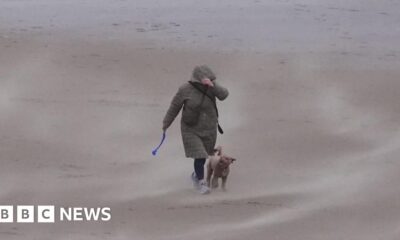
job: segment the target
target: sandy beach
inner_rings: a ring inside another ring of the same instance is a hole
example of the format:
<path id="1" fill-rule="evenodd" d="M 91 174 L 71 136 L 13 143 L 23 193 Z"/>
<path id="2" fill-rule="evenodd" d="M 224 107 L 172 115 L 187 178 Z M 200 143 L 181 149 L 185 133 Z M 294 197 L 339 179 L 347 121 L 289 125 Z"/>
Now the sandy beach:
<path id="1" fill-rule="evenodd" d="M 400 191 L 396 183 L 400 177 L 400 104 L 400 48 L 400 2 L 392 0 L 373 1 L 369 0 L 336 1 L 296 0 L 215 1 L 107 0 L 94 1 L 0 0 L 0 161 L 0 205 L 53 205 L 57 207 L 111 207 L 112 219 L 106 222 L 0 223 L 0 239 L 76 240 L 81 239 L 195 240 L 200 239 L 227 240 L 339 240 L 398 240 L 400 236 Z M 220 118 L 225 134 L 218 136 L 218 144 L 224 146 L 226 152 L 238 159 L 232 166 L 226 192 L 217 190 L 203 197 L 193 190 L 189 177 L 192 170 L 193 160 L 185 158 L 180 133 L 179 116 L 168 130 L 166 141 L 155 158 L 150 152 L 160 141 L 162 121 L 171 100 L 180 85 L 189 79 L 193 66 L 206 63 L 215 70 L 219 83 L 229 89 L 230 95 L 225 101 L 219 102 Z"/>

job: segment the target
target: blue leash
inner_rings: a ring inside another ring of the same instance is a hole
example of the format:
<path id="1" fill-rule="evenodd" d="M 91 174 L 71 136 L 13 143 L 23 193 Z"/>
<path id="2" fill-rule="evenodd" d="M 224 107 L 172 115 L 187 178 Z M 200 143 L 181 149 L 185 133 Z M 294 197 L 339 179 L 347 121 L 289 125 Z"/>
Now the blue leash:
<path id="1" fill-rule="evenodd" d="M 154 156 L 158 153 L 157 152 L 163 143 L 166 137 L 166 135 L 164 131 L 162 137 L 160 144 L 152 151 L 152 155 Z"/>

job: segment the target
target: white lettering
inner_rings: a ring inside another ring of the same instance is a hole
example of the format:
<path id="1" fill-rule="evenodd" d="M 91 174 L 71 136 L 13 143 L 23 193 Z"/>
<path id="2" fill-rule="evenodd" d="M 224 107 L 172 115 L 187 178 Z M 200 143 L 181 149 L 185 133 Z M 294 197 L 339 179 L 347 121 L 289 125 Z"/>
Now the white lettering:
<path id="1" fill-rule="evenodd" d="M 97 209 L 91 208 L 84 208 L 84 211 L 86 216 L 86 220 L 91 221 L 91 220 L 98 221 L 100 213 L 100 208 L 95 208 Z"/>
<path id="2" fill-rule="evenodd" d="M 73 209 L 69 208 L 67 210 L 64 208 L 60 208 L 60 221 L 64 221 L 64 217 L 67 221 L 72 221 L 73 219 L 72 210 Z"/>
<path id="3" fill-rule="evenodd" d="M 76 221 L 83 221 L 83 216 L 82 218 L 83 212 L 82 214 L 83 209 L 80 207 L 76 207 L 78 208 L 73 208 L 73 213 L 75 222 Z"/>
<path id="4" fill-rule="evenodd" d="M 111 209 L 107 207 L 106 208 L 102 208 L 102 216 L 101 220 L 103 221 L 107 221 L 111 220 Z"/>

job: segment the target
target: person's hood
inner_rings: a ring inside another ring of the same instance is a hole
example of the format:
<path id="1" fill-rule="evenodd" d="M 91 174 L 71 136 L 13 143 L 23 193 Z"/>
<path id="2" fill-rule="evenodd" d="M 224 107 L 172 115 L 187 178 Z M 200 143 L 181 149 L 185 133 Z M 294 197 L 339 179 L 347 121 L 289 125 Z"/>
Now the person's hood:
<path id="1" fill-rule="evenodd" d="M 201 83 L 201 80 L 206 77 L 207 78 L 208 78 L 212 81 L 213 81 L 217 78 L 216 77 L 213 71 L 206 65 L 200 65 L 202 66 L 197 66 L 193 69 L 192 76 L 190 81 L 193 82 Z"/>

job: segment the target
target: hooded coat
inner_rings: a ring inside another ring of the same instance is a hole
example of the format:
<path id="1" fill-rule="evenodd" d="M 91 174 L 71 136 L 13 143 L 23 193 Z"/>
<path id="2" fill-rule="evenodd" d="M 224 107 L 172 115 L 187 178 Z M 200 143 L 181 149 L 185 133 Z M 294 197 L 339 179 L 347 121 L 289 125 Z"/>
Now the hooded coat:
<path id="1" fill-rule="evenodd" d="M 228 90 L 217 83 L 215 75 L 208 66 L 203 65 L 195 67 L 192 74 L 191 82 L 206 93 L 209 97 L 203 97 L 203 93 L 197 89 L 188 82 L 179 87 L 178 91 L 173 98 L 163 121 L 163 129 L 166 130 L 172 123 L 182 108 L 182 115 L 188 114 L 195 109 L 200 112 L 199 113 L 198 123 L 192 126 L 188 125 L 181 117 L 181 133 L 186 157 L 191 158 L 207 158 L 208 156 L 213 154 L 217 136 L 217 128 L 218 120 L 217 113 L 212 100 L 216 101 L 216 99 L 223 100 L 227 98 L 228 94 Z M 202 84 L 201 80 L 206 77 L 213 81 L 214 87 L 208 87 Z"/>

